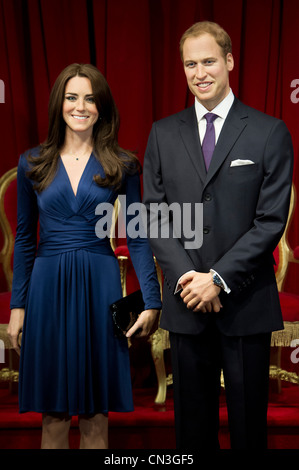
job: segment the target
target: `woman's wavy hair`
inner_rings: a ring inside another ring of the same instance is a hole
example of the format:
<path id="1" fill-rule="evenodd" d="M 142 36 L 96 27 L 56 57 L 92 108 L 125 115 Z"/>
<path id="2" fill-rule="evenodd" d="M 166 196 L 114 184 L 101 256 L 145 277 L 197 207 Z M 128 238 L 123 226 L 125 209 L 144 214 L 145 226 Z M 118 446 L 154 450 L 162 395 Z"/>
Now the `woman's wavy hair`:
<path id="1" fill-rule="evenodd" d="M 48 109 L 48 134 L 46 140 L 40 146 L 40 152 L 38 157 L 29 155 L 28 160 L 31 166 L 27 176 L 34 181 L 35 189 L 39 192 L 43 191 L 52 181 L 56 173 L 60 152 L 65 140 L 65 134 L 66 124 L 62 115 L 62 108 L 65 97 L 65 88 L 68 81 L 75 76 L 85 77 L 90 80 L 96 106 L 99 113 L 99 117 L 93 128 L 93 151 L 95 156 L 100 162 L 106 175 L 102 177 L 98 174 L 94 176 L 95 183 L 105 187 L 110 186 L 118 189 L 121 185 L 124 171 L 134 173 L 141 170 L 141 166 L 135 154 L 120 147 L 118 143 L 119 120 L 119 114 L 107 81 L 97 68 L 90 64 L 75 64 L 68 65 L 60 74 L 54 84 L 50 94 Z"/>

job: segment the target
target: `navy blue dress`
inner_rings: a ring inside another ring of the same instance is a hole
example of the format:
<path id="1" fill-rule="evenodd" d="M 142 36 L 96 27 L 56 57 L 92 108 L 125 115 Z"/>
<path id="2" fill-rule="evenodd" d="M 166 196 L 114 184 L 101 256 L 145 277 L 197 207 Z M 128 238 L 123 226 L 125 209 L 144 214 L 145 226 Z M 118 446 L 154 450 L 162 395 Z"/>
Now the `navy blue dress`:
<path id="1" fill-rule="evenodd" d="M 41 412 L 65 412 L 71 415 L 101 413 L 112 411 L 131 411 L 133 407 L 129 359 L 127 340 L 114 337 L 109 305 L 122 296 L 118 262 L 111 248 L 109 238 L 98 238 L 94 229 L 100 217 L 95 214 L 97 205 L 103 202 L 114 203 L 118 195 L 113 189 L 99 187 L 92 179 L 95 174 L 103 174 L 103 168 L 92 153 L 83 173 L 75 196 L 63 163 L 60 159 L 56 176 L 51 184 L 40 194 L 33 190 L 33 184 L 26 176 L 28 165 L 26 154 L 20 157 L 18 169 L 18 224 L 14 254 L 14 269 L 11 308 L 25 308 L 25 315 L 20 362 L 19 395 L 20 412 L 32 411 Z M 161 308 L 160 292 L 152 254 L 146 239 L 128 237 L 127 241 L 133 264 L 141 286 L 146 308 Z M 126 196 L 127 205 L 140 200 L 140 184 L 139 175 L 124 175 L 122 191 Z M 39 222 L 39 244 L 36 252 L 36 227 Z M 38 148 L 31 153 L 38 154 Z"/>

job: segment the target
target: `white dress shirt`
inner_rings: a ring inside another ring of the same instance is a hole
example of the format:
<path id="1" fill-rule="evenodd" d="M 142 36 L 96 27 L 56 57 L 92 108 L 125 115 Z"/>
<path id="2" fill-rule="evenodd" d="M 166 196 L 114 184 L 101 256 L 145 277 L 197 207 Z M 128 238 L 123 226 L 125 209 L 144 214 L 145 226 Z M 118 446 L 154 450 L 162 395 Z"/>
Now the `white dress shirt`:
<path id="1" fill-rule="evenodd" d="M 215 135 L 215 144 L 217 143 L 222 127 L 227 116 L 233 103 L 234 99 L 234 95 L 231 89 L 228 94 L 213 110 L 209 111 L 195 98 L 195 108 L 197 119 L 199 132 L 200 142 L 202 143 L 206 130 L 206 124 L 207 122 L 204 116 L 207 112 L 212 112 L 218 116 L 214 121 Z M 227 294 L 231 291 L 221 276 L 217 273 L 224 285 L 224 290 Z M 176 288 L 174 294 L 175 294 L 181 290 L 180 278 L 177 283 Z M 216 271 L 211 270 L 212 274 Z"/>
<path id="2" fill-rule="evenodd" d="M 234 95 L 231 88 L 229 94 L 211 111 L 209 111 L 195 98 L 195 108 L 197 119 L 199 131 L 200 141 L 202 143 L 206 130 L 206 120 L 204 117 L 205 113 L 211 112 L 219 116 L 214 120 L 215 136 L 215 144 L 217 143 L 218 139 L 220 133 L 225 120 L 229 112 L 234 100 Z"/>

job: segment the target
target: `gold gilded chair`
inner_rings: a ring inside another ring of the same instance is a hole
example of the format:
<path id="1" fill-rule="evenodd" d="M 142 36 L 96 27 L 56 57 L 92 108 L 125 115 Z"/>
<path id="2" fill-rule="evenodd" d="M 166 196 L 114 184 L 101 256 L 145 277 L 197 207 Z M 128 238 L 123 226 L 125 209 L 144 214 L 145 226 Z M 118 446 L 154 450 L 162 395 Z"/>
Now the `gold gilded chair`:
<path id="1" fill-rule="evenodd" d="M 279 386 L 281 380 L 294 383 L 299 385 L 299 377 L 297 373 L 292 371 L 288 371 L 281 368 L 281 362 L 282 348 L 286 348 L 296 346 L 297 341 L 299 341 L 299 293 L 295 294 L 284 291 L 287 274 L 289 269 L 290 263 L 299 263 L 299 246 L 292 250 L 288 241 L 288 235 L 296 203 L 296 191 L 293 183 L 291 194 L 290 206 L 287 224 L 283 235 L 274 254 L 277 264 L 276 275 L 276 279 L 278 287 L 284 325 L 284 329 L 272 333 L 272 359 L 270 369 L 270 377 L 278 380 Z"/>
<path id="2" fill-rule="evenodd" d="M 1 344 L 8 353 L 8 366 L 0 370 L 0 380 L 10 381 L 10 388 L 12 383 L 18 381 L 18 371 L 13 369 L 18 367 L 18 359 L 16 353 L 12 349 L 6 331 L 10 316 L 10 302 L 12 283 L 12 278 L 13 274 L 12 263 L 14 244 L 17 222 L 17 184 L 16 180 L 17 174 L 17 168 L 13 168 L 5 173 L 0 179 L 0 225 L 2 237 L 2 248 L 0 254 L 0 261 L 2 268 L 3 280 L 5 285 L 1 286 L 0 299 L 0 338 Z"/>
<path id="3" fill-rule="evenodd" d="M 171 378 L 167 377 L 164 356 L 164 350 L 169 349 L 169 337 L 167 332 L 158 326 L 157 330 L 149 337 L 152 358 L 154 363 L 158 386 L 157 393 L 155 399 L 155 405 L 162 406 L 166 400 L 167 385 L 171 382 Z M 131 262 L 128 248 L 126 244 L 117 245 L 117 232 L 116 227 L 120 224 L 121 212 L 119 199 L 117 199 L 114 206 L 113 216 L 110 241 L 113 250 L 118 260 L 120 268 L 123 296 L 138 288 L 138 282 L 136 276 L 132 274 L 133 268 Z M 157 275 L 160 286 L 161 298 L 162 296 L 162 272 L 154 256 Z"/>

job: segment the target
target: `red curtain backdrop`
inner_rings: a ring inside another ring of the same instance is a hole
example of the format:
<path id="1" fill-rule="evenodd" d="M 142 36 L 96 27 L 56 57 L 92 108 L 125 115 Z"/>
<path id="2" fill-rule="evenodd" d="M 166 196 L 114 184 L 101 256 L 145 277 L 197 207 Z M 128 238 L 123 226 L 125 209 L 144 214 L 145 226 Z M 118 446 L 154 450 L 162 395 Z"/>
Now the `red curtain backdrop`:
<path id="1" fill-rule="evenodd" d="M 17 164 L 20 153 L 44 140 L 47 130 L 47 106 L 50 89 L 61 70 L 70 63 L 77 62 L 91 63 L 97 66 L 107 78 L 121 115 L 121 126 L 119 139 L 122 146 L 137 151 L 142 163 L 149 132 L 153 121 L 180 110 L 194 102 L 188 91 L 178 48 L 181 35 L 194 22 L 204 20 L 216 21 L 228 31 L 232 39 L 235 68 L 231 75 L 231 86 L 236 96 L 247 104 L 284 120 L 292 135 L 295 153 L 294 182 L 299 193 L 298 161 L 299 141 L 299 0 L 56 0 L 0 0 L 0 128 L 1 142 L 0 175 Z M 297 205 L 289 237 L 292 247 L 299 245 L 299 210 Z M 294 268 L 290 273 L 288 281 L 289 290 L 299 290 L 299 270 Z"/>

